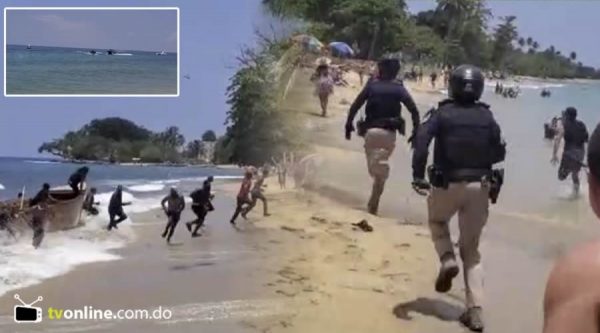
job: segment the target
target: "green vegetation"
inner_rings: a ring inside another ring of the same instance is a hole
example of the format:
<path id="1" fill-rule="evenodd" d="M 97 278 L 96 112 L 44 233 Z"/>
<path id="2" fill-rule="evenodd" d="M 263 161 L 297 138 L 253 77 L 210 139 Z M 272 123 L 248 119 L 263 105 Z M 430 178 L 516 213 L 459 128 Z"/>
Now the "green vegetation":
<path id="1" fill-rule="evenodd" d="M 119 118 L 106 118 L 104 119 L 96 119 L 85 125 L 79 130 L 66 133 L 62 138 L 43 143 L 38 150 L 39 153 L 47 153 L 67 159 L 114 162 L 127 162 L 138 161 L 148 163 L 171 163 L 192 162 L 196 160 L 200 153 L 204 142 L 197 140 L 193 141 L 188 144 L 186 149 L 182 149 L 185 143 L 185 139 L 176 126 L 168 127 L 165 131 L 156 133 L 146 129 L 128 120 Z M 214 131 L 207 131 L 202 138 L 217 140 Z"/>
<path id="2" fill-rule="evenodd" d="M 287 83 L 296 67 L 300 55 L 300 51 L 283 42 L 273 41 L 263 37 L 261 45 L 255 49 L 244 49 L 238 59 L 240 67 L 231 79 L 227 92 L 230 109 L 227 113 L 226 125 L 228 126 L 225 136 L 217 140 L 215 150 L 216 160 L 222 163 L 231 163 L 259 165 L 270 161 L 273 156 L 280 156 L 283 152 L 290 151 L 296 147 L 298 142 L 294 122 L 288 119 L 291 115 L 283 111 L 280 106 Z"/>
<path id="3" fill-rule="evenodd" d="M 492 12 L 487 8 L 485 0 L 437 0 L 437 8 L 412 15 L 407 11 L 405 0 L 263 0 L 263 4 L 273 13 L 280 16 L 298 18 L 309 24 L 307 31 L 323 41 L 342 41 L 358 47 L 358 57 L 364 59 L 375 59 L 384 54 L 402 52 L 404 59 L 412 63 L 455 65 L 469 63 L 477 65 L 485 69 L 539 77 L 568 78 L 600 78 L 600 71 L 578 62 L 576 52 L 562 53 L 551 46 L 544 50 L 540 50 L 540 44 L 531 37 L 519 36 L 515 23 L 519 19 L 515 16 L 501 17 L 496 26 L 490 26 L 490 22 L 493 17 Z"/>

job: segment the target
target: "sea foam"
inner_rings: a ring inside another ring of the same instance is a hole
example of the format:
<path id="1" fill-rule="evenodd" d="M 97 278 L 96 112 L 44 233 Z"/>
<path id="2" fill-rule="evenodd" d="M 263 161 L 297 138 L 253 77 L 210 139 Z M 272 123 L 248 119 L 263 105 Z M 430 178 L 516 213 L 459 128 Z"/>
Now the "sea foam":
<path id="1" fill-rule="evenodd" d="M 5 233 L 0 232 L 0 296 L 12 290 L 23 288 L 39 283 L 47 279 L 67 273 L 78 265 L 89 263 L 117 260 L 121 258 L 110 251 L 124 246 L 135 239 L 135 234 L 132 227 L 131 217 L 119 225 L 119 229 L 109 233 L 105 230 L 109 219 L 107 209 L 111 193 L 101 193 L 96 196 L 96 200 L 100 202 L 100 215 L 92 217 L 86 217 L 84 226 L 72 230 L 50 233 L 46 234 L 45 238 L 40 248 L 34 249 L 31 244 L 31 232 L 27 231 L 16 240 Z M 131 206 L 124 206 L 125 213 L 142 213 L 160 207 L 160 197 L 140 199 L 127 192 L 123 192 L 123 202 L 132 202 Z"/>

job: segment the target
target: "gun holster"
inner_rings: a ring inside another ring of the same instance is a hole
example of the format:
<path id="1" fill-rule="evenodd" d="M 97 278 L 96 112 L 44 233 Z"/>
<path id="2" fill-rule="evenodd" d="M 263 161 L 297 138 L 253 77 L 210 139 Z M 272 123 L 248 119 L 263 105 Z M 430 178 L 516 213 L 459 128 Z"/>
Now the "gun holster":
<path id="1" fill-rule="evenodd" d="M 434 166 L 429 166 L 427 170 L 427 174 L 428 176 L 429 182 L 433 187 L 447 189 L 448 187 L 449 182 L 447 177 L 446 177 L 442 171 Z"/>
<path id="2" fill-rule="evenodd" d="M 494 169 L 489 177 L 488 182 L 490 187 L 489 192 L 489 197 L 492 204 L 496 204 L 498 198 L 504 181 L 504 169 Z"/>
<path id="3" fill-rule="evenodd" d="M 357 122 L 356 126 L 357 130 L 357 135 L 361 137 L 363 137 L 365 136 L 368 129 L 364 118 L 361 117 Z"/>
<path id="4" fill-rule="evenodd" d="M 364 137 L 369 129 L 374 128 L 379 128 L 391 131 L 398 131 L 401 135 L 405 135 L 405 120 L 401 117 L 396 117 L 392 118 L 382 118 L 374 120 L 368 122 L 361 118 L 357 123 L 357 134 L 362 137 Z"/>

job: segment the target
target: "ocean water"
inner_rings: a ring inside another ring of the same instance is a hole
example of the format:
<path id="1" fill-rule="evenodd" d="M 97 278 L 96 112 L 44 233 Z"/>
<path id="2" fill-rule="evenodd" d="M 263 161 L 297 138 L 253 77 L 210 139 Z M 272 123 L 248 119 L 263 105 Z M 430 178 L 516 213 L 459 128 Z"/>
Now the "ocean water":
<path id="1" fill-rule="evenodd" d="M 6 93 L 12 95 L 67 94 L 99 94 L 122 95 L 137 94 L 160 95 L 172 95 L 177 94 L 178 77 L 177 72 L 177 53 L 172 53 L 162 56 L 157 56 L 155 52 L 131 51 L 118 50 L 116 55 L 107 55 L 106 50 L 97 50 L 97 55 L 91 55 L 87 49 L 65 48 L 33 46 L 29 51 L 25 45 L 7 45 L 6 58 Z"/>
<path id="2" fill-rule="evenodd" d="M 592 222 L 596 219 L 590 210 L 587 198 L 587 179 L 583 170 L 580 175 L 582 183 L 580 198 L 574 198 L 570 178 L 562 183 L 557 178 L 558 166 L 553 166 L 550 162 L 552 155 L 552 142 L 543 139 L 544 122 L 549 122 L 553 116 L 559 116 L 563 110 L 570 106 L 578 108 L 578 118 L 585 123 L 590 135 L 600 120 L 600 82 L 570 83 L 527 80 L 519 83 L 523 93 L 518 99 L 506 99 L 493 93 L 495 82 L 488 82 L 483 100 L 491 105 L 494 114 L 501 126 L 508 148 L 507 159 L 503 165 L 506 173 L 505 185 L 502 191 L 499 204 L 492 208 L 498 212 L 510 215 L 519 216 L 546 222 L 552 222 L 576 226 Z M 552 93 L 551 98 L 541 98 L 540 93 L 542 88 L 548 88 Z"/>
<path id="3" fill-rule="evenodd" d="M 81 264 L 120 259 L 111 250 L 121 248 L 136 238 L 131 224 L 146 222 L 131 217 L 130 213 L 142 213 L 160 207 L 160 201 L 171 186 L 175 186 L 186 198 L 192 190 L 201 186 L 203 179 L 212 174 L 216 181 L 232 181 L 240 178 L 241 171 L 208 167 L 186 167 L 91 165 L 87 183 L 99 189 L 95 200 L 100 202 L 100 214 L 95 217 L 86 217 L 85 226 L 71 230 L 47 234 L 42 246 L 36 250 L 31 246 L 31 235 L 25 234 L 16 241 L 4 232 L 0 232 L 0 296 L 12 290 L 35 284 L 49 278 L 63 274 Z M 27 198 L 39 189 L 42 183 L 47 182 L 56 187 L 65 185 L 69 175 L 81 165 L 62 163 L 44 159 L 0 158 L 0 200 L 16 198 L 17 193 L 25 187 Z M 113 232 L 109 233 L 105 230 L 108 220 L 107 208 L 113 189 L 120 184 L 124 186 L 123 200 L 132 202 L 132 206 L 125 206 L 124 210 L 130 217 Z"/>

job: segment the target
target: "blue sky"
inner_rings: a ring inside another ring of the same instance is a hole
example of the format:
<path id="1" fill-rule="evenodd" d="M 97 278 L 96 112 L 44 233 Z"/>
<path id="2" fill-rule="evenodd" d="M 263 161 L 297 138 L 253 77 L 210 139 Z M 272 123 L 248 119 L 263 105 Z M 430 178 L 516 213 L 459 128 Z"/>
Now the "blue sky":
<path id="1" fill-rule="evenodd" d="M 7 16 L 7 44 L 14 44 L 44 46 L 57 46 L 66 47 L 132 50 L 177 52 L 177 10 L 9 10 Z"/>
<path id="2" fill-rule="evenodd" d="M 254 28 L 267 24 L 257 0 L 85 0 L 2 0 L 3 6 L 130 6 L 179 7 L 181 18 L 181 73 L 190 75 L 191 79 L 181 78 L 181 94 L 179 98 L 10 98 L 0 97 L 0 156 L 35 156 L 40 143 L 62 136 L 66 131 L 77 129 L 94 118 L 116 116 L 128 118 L 153 130 L 161 130 L 170 125 L 177 125 L 188 139 L 198 138 L 206 129 L 213 129 L 220 133 L 224 132 L 225 114 L 227 110 L 225 90 L 236 66 L 235 59 L 242 45 L 254 44 Z M 522 34 L 537 39 L 544 48 L 552 44 L 564 52 L 576 51 L 584 62 L 600 66 L 600 45 L 593 37 L 600 29 L 600 22 L 595 17 L 600 11 L 600 1 L 504 1 L 490 1 L 490 6 L 497 16 L 516 14 L 519 18 L 517 22 Z M 435 4 L 432 0 L 408 1 L 411 9 L 426 9 Z"/>
<path id="3" fill-rule="evenodd" d="M 497 17 L 512 15 L 517 16 L 516 24 L 520 34 L 526 38 L 531 37 L 539 42 L 543 50 L 551 45 L 553 45 L 564 54 L 568 54 L 572 51 L 577 52 L 580 62 L 600 68 L 600 44 L 596 36 L 600 28 L 600 21 L 598 17 L 600 10 L 600 1 L 590 0 L 495 0 L 487 2 L 495 17 L 497 23 Z M 410 0 L 406 2 L 412 12 L 430 9 L 435 7 L 435 0 Z"/>

